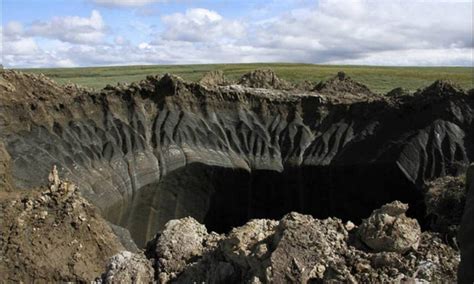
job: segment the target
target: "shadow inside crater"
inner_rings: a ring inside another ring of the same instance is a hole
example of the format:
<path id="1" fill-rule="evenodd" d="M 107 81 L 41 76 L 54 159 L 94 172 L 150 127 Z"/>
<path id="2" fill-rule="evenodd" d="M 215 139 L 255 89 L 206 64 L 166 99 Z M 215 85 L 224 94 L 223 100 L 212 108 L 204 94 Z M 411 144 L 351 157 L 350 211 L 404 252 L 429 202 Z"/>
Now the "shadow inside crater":
<path id="1" fill-rule="evenodd" d="M 337 217 L 345 221 L 350 220 L 356 223 L 369 216 L 371 212 L 386 203 L 397 200 L 410 204 L 409 215 L 417 218 L 423 228 L 425 221 L 425 209 L 421 190 L 408 180 L 394 164 L 342 166 L 309 166 L 286 169 L 282 172 L 266 170 L 255 170 L 251 172 L 240 169 L 232 169 L 194 163 L 169 173 L 162 178 L 160 182 L 143 187 L 126 204 L 122 204 L 106 212 L 105 216 L 111 221 L 128 229 L 138 246 L 142 247 L 162 229 L 168 220 L 191 216 L 206 226 L 208 230 L 223 233 L 234 227 L 242 225 L 251 219 L 258 218 L 279 219 L 284 215 L 292 211 L 309 214 L 317 218 Z"/>

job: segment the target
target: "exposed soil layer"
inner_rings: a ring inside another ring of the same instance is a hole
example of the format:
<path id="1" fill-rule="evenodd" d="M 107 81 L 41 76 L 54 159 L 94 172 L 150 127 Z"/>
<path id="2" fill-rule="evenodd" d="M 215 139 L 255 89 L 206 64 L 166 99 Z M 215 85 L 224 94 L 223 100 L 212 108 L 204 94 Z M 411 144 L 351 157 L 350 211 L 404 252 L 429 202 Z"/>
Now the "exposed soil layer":
<path id="1" fill-rule="evenodd" d="M 101 274 L 104 269 L 106 261 L 115 254 L 124 249 L 96 208 L 79 195 L 74 184 L 59 180 L 57 173 L 51 175 L 50 187 L 27 191 L 16 191 L 8 194 L 0 192 L 0 212 L 1 220 L 0 249 L 1 253 L 0 266 L 0 277 L 2 281 L 43 282 L 62 281 L 88 282 L 93 280 Z"/>

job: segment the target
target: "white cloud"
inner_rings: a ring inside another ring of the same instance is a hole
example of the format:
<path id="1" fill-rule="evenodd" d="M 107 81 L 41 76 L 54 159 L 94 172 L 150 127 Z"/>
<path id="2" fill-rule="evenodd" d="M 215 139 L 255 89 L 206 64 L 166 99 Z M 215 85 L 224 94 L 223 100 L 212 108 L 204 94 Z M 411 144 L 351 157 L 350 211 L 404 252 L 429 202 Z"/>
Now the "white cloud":
<path id="1" fill-rule="evenodd" d="M 7 24 L 4 31 L 6 37 L 13 38 L 18 38 L 23 32 L 23 26 L 20 22 L 14 21 L 12 21 L 8 23 Z"/>
<path id="2" fill-rule="evenodd" d="M 379 65 L 413 66 L 451 66 L 466 65 L 466 62 L 473 62 L 473 53 L 472 49 L 464 48 L 448 48 L 444 49 L 411 49 L 391 51 L 384 51 L 371 53 L 359 58 L 336 60 L 328 62 L 332 64 Z"/>
<path id="3" fill-rule="evenodd" d="M 458 58 L 449 53 L 449 48 L 457 48 L 472 49 L 472 4 L 468 3 L 439 2 L 377 1 L 350 1 L 350 10 L 347 1 L 335 0 L 325 0 L 320 2 L 318 7 L 305 10 L 294 10 L 259 27 L 255 39 L 255 45 L 272 48 L 291 49 L 305 51 L 305 56 L 300 59 L 321 63 L 355 59 L 359 62 L 373 54 L 390 51 L 427 50 L 438 49 L 448 51 L 445 55 L 447 63 L 452 56 L 454 61 L 459 62 Z M 464 63 L 469 62 L 467 56 Z"/>
<path id="4" fill-rule="evenodd" d="M 152 3 L 159 2 L 165 2 L 165 0 L 91 0 L 92 2 L 97 4 L 99 5 L 111 7 L 135 7 L 144 6 Z"/>
<path id="5" fill-rule="evenodd" d="M 165 26 L 165 32 L 160 36 L 164 40 L 180 41 L 191 42 L 199 42 L 219 40 L 221 41 L 238 39 L 245 35 L 245 27 L 239 22 L 226 20 L 220 15 L 217 12 L 200 8 L 186 10 L 186 13 L 176 13 L 162 17 L 162 21 Z"/>
<path id="6" fill-rule="evenodd" d="M 74 16 L 55 17 L 49 21 L 44 22 L 42 21 L 36 21 L 30 26 L 27 32 L 30 36 L 39 36 L 47 38 L 58 39 L 65 42 L 77 43 L 81 44 L 88 43 L 98 43 L 103 39 L 106 33 L 106 27 L 101 15 L 97 10 L 93 10 L 89 18 Z"/>
<path id="7" fill-rule="evenodd" d="M 137 19 L 126 23 L 124 27 L 137 34 L 136 38 L 128 38 L 117 33 L 111 34 L 99 11 L 93 11 L 89 17 L 57 17 L 45 22 L 35 22 L 29 25 L 11 22 L 3 27 L 3 38 L 4 64 L 8 66 L 75 66 L 142 64 L 272 62 L 297 62 L 343 64 L 402 65 L 458 65 L 473 66 L 472 14 L 472 2 L 420 1 L 407 1 L 321 0 L 316 4 L 288 10 L 282 14 L 255 18 L 229 19 L 215 11 L 204 9 L 189 9 L 181 13 L 172 13 L 161 17 L 161 25 Z M 96 0 L 116 3 L 124 1 Z M 140 0 L 144 5 L 152 0 Z"/>

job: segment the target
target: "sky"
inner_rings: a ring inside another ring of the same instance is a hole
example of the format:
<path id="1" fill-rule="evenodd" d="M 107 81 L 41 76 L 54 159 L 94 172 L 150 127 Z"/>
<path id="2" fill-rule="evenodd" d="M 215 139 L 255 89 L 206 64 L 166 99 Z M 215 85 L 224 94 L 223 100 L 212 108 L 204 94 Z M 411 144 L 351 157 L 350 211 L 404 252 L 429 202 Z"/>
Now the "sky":
<path id="1" fill-rule="evenodd" d="M 2 44 L 0 48 L 1 62 L 6 68 L 103 66 L 116 65 L 230 63 L 267 62 L 296 62 L 301 63 L 412 66 L 473 66 L 473 0 L 247 0 L 28 0 L 2 0 L 0 35 Z"/>

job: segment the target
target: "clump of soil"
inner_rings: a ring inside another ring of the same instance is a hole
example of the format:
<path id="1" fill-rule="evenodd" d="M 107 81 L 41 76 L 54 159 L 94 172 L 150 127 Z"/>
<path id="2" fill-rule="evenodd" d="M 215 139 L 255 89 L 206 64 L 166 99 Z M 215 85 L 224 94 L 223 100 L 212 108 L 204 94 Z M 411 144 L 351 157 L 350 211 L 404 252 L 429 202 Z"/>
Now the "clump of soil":
<path id="1" fill-rule="evenodd" d="M 199 83 L 202 85 L 209 87 L 220 86 L 227 85 L 228 83 L 226 79 L 222 70 L 215 70 L 213 71 L 208 72 L 200 79 Z"/>
<path id="2" fill-rule="evenodd" d="M 348 94 L 363 95 L 374 95 L 367 86 L 364 85 L 353 80 L 349 77 L 343 72 L 339 72 L 336 76 L 326 81 L 318 83 L 313 90 L 320 93 L 337 95 L 340 94 L 345 94 L 350 93 Z"/>
<path id="3" fill-rule="evenodd" d="M 23 281 L 27 282 L 40 281 L 48 282 L 59 281 L 91 281 L 101 274 L 109 257 L 124 249 L 107 224 L 92 205 L 79 195 L 77 188 L 74 184 L 59 179 L 55 168 L 49 178 L 50 184 L 48 188 L 38 191 L 0 193 L 0 213 L 2 217 L 2 229 L 0 240 L 1 259 L 0 264 L 0 273 L 2 281 Z"/>
<path id="4" fill-rule="evenodd" d="M 294 88 L 290 83 L 284 80 L 279 78 L 273 70 L 269 69 L 263 70 L 264 69 L 260 69 L 247 73 L 242 76 L 238 82 L 238 84 L 244 86 L 253 88 L 257 88 L 276 89 L 286 90 Z"/>
<path id="5" fill-rule="evenodd" d="M 465 177 L 456 177 L 446 176 L 432 181 L 427 184 L 427 191 L 425 195 L 425 201 L 427 214 L 430 221 L 430 226 L 433 231 L 439 232 L 445 235 L 449 241 L 453 241 L 456 237 L 459 229 L 466 199 L 465 181 Z"/>
<path id="6" fill-rule="evenodd" d="M 408 209 L 408 205 L 397 201 L 384 205 L 379 209 L 374 211 L 369 218 L 364 219 L 358 231 L 360 239 L 368 246 L 375 251 L 386 251 L 403 253 L 411 249 L 416 250 L 419 245 L 421 229 L 416 219 L 408 218 L 405 214 Z"/>

